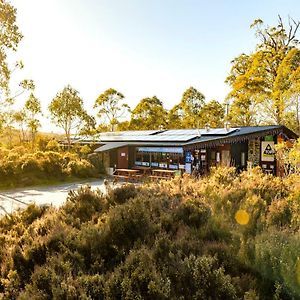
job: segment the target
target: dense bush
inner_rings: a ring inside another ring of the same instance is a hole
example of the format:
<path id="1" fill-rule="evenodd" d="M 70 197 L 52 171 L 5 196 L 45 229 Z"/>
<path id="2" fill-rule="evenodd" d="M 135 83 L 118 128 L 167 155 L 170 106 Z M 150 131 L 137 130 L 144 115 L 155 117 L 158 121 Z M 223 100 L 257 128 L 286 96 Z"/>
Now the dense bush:
<path id="1" fill-rule="evenodd" d="M 97 175 L 98 171 L 95 166 L 85 159 L 80 159 L 77 154 L 48 151 L 43 152 L 39 151 L 32 153 L 28 153 L 24 147 L 18 147 L 11 150 L 0 148 L 0 179 L 2 185 L 24 185 L 37 183 L 43 180 L 47 181 L 61 179 L 72 176 L 82 178 L 93 177 Z"/>
<path id="2" fill-rule="evenodd" d="M 300 246 L 299 215 L 300 207 L 299 178 L 294 176 L 283 179 L 266 176 L 256 169 L 238 175 L 231 169 L 215 170 L 211 176 L 198 180 L 186 176 L 169 181 L 137 187 L 128 185 L 109 190 L 106 194 L 85 187 L 70 193 L 64 205 L 60 208 L 30 206 L 26 209 L 0 219 L 0 299 L 189 299 L 299 299 L 300 289 L 300 273 L 299 250 Z M 236 213 L 242 209 L 249 222 L 239 222 Z M 75 159 L 69 155 L 61 158 L 66 166 Z"/>

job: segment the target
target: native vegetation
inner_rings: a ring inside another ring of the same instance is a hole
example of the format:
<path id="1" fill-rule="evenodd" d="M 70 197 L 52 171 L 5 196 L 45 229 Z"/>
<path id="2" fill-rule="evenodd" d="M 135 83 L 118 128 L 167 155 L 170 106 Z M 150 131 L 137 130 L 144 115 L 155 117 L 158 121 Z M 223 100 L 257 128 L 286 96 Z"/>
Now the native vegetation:
<path id="1" fill-rule="evenodd" d="M 53 142 L 49 142 L 45 151 L 28 152 L 27 148 L 20 146 L 10 150 L 0 147 L 0 188 L 6 188 L 11 187 L 32 185 L 41 183 L 45 184 L 53 182 L 62 181 L 69 179 L 97 177 L 102 170 L 99 166 L 101 163 L 96 164 L 94 160 L 84 159 L 81 153 L 76 153 L 57 151 L 57 146 Z"/>
<path id="2" fill-rule="evenodd" d="M 227 98 L 231 104 L 230 119 L 234 124 L 246 126 L 260 124 L 264 119 L 266 123 L 287 125 L 299 133 L 300 126 L 299 119 L 299 80 L 298 75 L 300 71 L 300 55 L 299 42 L 297 38 L 297 33 L 300 23 L 289 17 L 287 27 L 279 15 L 277 26 L 265 26 L 261 19 L 255 20 L 251 27 L 256 30 L 256 35 L 259 40 L 256 46 L 256 50 L 250 54 L 241 54 L 232 61 L 232 68 L 230 74 L 226 80 L 232 89 Z"/>
<path id="3" fill-rule="evenodd" d="M 237 175 L 233 168 L 214 170 L 210 176 L 196 180 L 188 176 L 178 177 L 170 181 L 138 187 L 128 185 L 113 189 L 108 185 L 106 194 L 85 187 L 70 193 L 65 204 L 60 208 L 30 205 L 24 210 L 0 218 L 0 299 L 218 299 L 298 299 L 300 292 L 299 232 L 300 194 L 299 189 L 300 157 L 299 140 L 292 149 L 282 144 L 277 147 L 278 160 L 284 160 L 286 179 L 265 175 L 257 168 Z M 35 83 L 29 79 L 21 80 L 17 91 L 10 86 L 13 73 L 24 68 L 21 61 L 10 66 L 8 58 L 10 51 L 15 52 L 22 37 L 16 21 L 16 10 L 7 0 L 1 0 L 0 8 L 0 187 L 7 187 L 94 176 L 101 171 L 102 163 L 89 156 L 92 150 L 89 146 L 71 147 L 72 135 L 79 133 L 89 135 L 105 130 L 150 129 L 203 127 L 207 124 L 213 127 L 221 127 L 226 120 L 234 126 L 268 124 L 283 124 L 300 134 L 299 88 L 300 84 L 300 50 L 296 35 L 300 24 L 289 17 L 287 27 L 280 17 L 276 26 L 265 26 L 262 20 L 256 20 L 252 25 L 259 40 L 252 54 L 241 54 L 232 61 L 232 68 L 226 80 L 231 89 L 225 104 L 216 100 L 206 101 L 205 96 L 193 86 L 183 91 L 182 100 L 169 110 L 164 107 L 163 99 L 145 96 L 130 110 L 123 93 L 111 88 L 101 93 L 94 104 L 98 111 L 98 119 L 88 114 L 79 92 L 68 84 L 59 92 L 49 105 L 50 118 L 62 130 L 68 147 L 67 151 L 57 142 L 62 136 L 41 134 L 40 130 L 42 106 L 35 93 Z M 19 110 L 15 108 L 16 101 L 24 101 Z M 230 112 L 224 113 L 227 104 Z M 127 114 L 127 121 L 120 119 Z"/>
<path id="4" fill-rule="evenodd" d="M 0 278 L 0 296 L 4 299 L 200 299 L 297 299 L 300 292 L 299 237 L 299 215 L 300 209 L 299 176 L 294 175 L 284 179 L 266 175 L 256 169 L 236 175 L 234 168 L 216 170 L 207 178 L 195 180 L 187 176 L 158 184 L 140 187 L 129 185 L 114 189 L 108 188 L 107 195 L 86 187 L 70 193 L 65 204 L 59 209 L 31 205 L 25 210 L 3 217 L 0 221 Z"/>

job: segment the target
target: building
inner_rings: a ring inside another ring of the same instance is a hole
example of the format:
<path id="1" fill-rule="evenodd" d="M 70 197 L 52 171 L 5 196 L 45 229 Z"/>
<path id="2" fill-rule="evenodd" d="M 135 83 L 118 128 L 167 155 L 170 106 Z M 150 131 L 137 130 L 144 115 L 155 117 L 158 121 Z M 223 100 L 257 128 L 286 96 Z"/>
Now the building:
<path id="1" fill-rule="evenodd" d="M 196 170 L 200 174 L 204 174 L 208 173 L 211 167 L 220 165 L 227 166 L 234 166 L 239 170 L 243 170 L 250 166 L 260 166 L 267 173 L 277 175 L 280 171 L 280 165 L 276 162 L 274 145 L 282 141 L 292 141 L 299 137 L 285 126 L 277 125 L 259 126 L 231 128 L 227 127 L 223 128 L 188 129 L 168 130 L 157 130 L 114 132 L 102 133 L 92 140 L 87 138 L 80 141 L 83 143 L 94 143 L 99 146 L 94 151 L 101 154 L 106 163 L 107 170 L 111 173 L 113 169 L 150 168 L 176 170 L 188 173 L 191 173 Z"/>

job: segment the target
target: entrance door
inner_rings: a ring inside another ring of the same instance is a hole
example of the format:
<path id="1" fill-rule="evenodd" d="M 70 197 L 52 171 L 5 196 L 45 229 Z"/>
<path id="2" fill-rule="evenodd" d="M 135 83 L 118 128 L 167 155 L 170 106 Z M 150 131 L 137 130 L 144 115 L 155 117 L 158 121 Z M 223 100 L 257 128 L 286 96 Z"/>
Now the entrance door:
<path id="1" fill-rule="evenodd" d="M 118 149 L 118 163 L 117 168 L 122 169 L 128 169 L 128 147 L 123 147 Z"/>
<path id="2" fill-rule="evenodd" d="M 228 167 L 230 166 L 231 157 L 230 155 L 230 151 L 228 150 L 222 150 L 221 155 L 221 157 L 222 165 Z"/>

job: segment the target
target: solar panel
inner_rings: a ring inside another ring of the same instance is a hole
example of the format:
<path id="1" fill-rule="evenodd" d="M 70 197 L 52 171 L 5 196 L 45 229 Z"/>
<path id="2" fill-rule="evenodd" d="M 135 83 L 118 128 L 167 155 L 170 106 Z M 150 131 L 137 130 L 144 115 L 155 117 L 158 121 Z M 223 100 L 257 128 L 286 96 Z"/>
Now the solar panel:
<path id="1" fill-rule="evenodd" d="M 222 128 L 210 128 L 209 130 L 203 129 L 188 129 L 168 130 L 157 134 L 157 136 L 163 136 L 174 135 L 179 136 L 183 135 L 190 136 L 196 135 L 199 136 L 199 134 L 202 135 L 226 135 L 233 132 L 237 130 L 237 128 L 231 128 L 227 130 L 228 129 Z"/>
<path id="2" fill-rule="evenodd" d="M 143 136 L 152 135 L 157 133 L 161 131 L 159 130 L 138 130 L 134 131 L 127 131 L 109 132 L 104 132 L 99 134 L 100 138 L 102 136 Z"/>
<path id="3" fill-rule="evenodd" d="M 183 142 L 188 141 L 192 139 L 197 137 L 197 135 L 170 135 L 166 136 L 156 135 L 148 135 L 144 136 L 102 136 L 97 140 L 100 141 L 104 142 L 113 141 L 138 141 L 145 142 L 143 141 L 152 142 L 176 142 L 174 141 Z"/>
<path id="4" fill-rule="evenodd" d="M 200 136 L 218 136 L 227 135 L 237 130 L 239 128 L 231 128 L 227 130 L 224 128 L 212 128 L 208 130 L 204 129 L 183 129 L 167 130 L 163 131 L 155 130 L 125 131 L 119 132 L 107 132 L 101 133 L 96 136 L 92 137 L 86 137 L 81 139 L 81 141 L 95 141 L 99 142 L 114 141 L 121 141 L 119 142 L 128 141 L 139 141 L 160 142 L 158 141 L 167 142 L 186 142 Z"/>
<path id="5" fill-rule="evenodd" d="M 196 129 L 177 129 L 179 130 L 175 129 L 177 130 L 169 130 L 156 134 L 160 136 L 165 135 L 177 135 L 175 136 L 180 135 L 198 135 L 198 130 Z"/>

